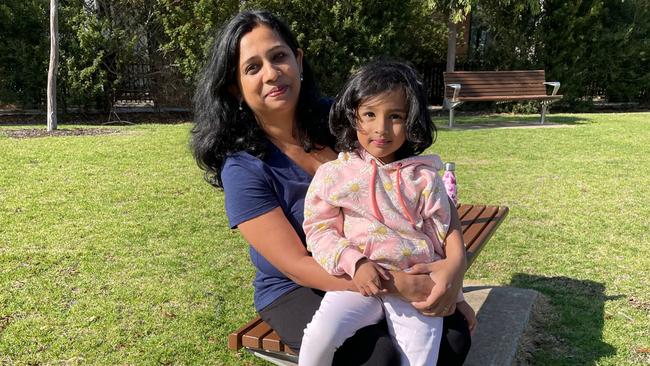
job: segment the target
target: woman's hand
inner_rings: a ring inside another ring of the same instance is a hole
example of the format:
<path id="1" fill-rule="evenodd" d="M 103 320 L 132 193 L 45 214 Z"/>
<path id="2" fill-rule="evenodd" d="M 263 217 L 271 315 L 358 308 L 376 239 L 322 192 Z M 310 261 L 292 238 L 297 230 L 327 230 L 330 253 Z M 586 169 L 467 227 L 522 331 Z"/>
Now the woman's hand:
<path id="1" fill-rule="evenodd" d="M 412 267 L 405 273 L 414 274 L 429 274 L 434 284 L 430 293 L 424 301 L 415 301 L 411 304 L 425 315 L 436 316 L 444 316 L 452 314 L 455 310 L 459 292 L 462 290 L 462 284 L 464 273 L 466 269 L 465 247 L 463 241 L 461 225 L 454 203 L 449 200 L 450 210 L 450 225 L 445 242 L 445 250 L 446 258 L 441 260 L 429 263 L 418 264 Z"/>
<path id="2" fill-rule="evenodd" d="M 396 272 L 390 271 L 391 279 L 388 281 L 383 281 L 382 284 L 389 292 L 399 296 L 410 302 L 424 301 L 429 295 L 433 286 L 433 282 L 428 274 L 406 274 L 405 272 L 399 271 Z"/>
<path id="3" fill-rule="evenodd" d="M 415 275 L 428 274 L 433 282 L 433 287 L 426 299 L 418 301 L 412 301 L 412 305 L 421 312 L 426 315 L 435 316 L 444 316 L 452 314 L 455 310 L 458 294 L 462 287 L 462 282 L 464 273 L 464 269 L 461 263 L 445 260 L 440 260 L 435 262 L 415 265 L 410 270 L 405 272 L 410 275 Z"/>

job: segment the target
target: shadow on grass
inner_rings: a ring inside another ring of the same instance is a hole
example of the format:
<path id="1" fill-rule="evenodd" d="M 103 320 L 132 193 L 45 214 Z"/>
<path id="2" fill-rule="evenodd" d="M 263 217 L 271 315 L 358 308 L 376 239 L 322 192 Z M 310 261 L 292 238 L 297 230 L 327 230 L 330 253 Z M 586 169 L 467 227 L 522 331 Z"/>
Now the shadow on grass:
<path id="1" fill-rule="evenodd" d="M 525 274 L 514 274 L 510 284 L 515 287 L 533 289 L 543 294 L 548 301 L 548 306 L 543 306 L 535 317 L 536 328 L 533 332 L 530 347 L 534 360 L 534 364 L 595 365 L 600 359 L 615 354 L 615 348 L 604 342 L 602 337 L 605 316 L 604 302 L 618 297 L 607 297 L 604 292 L 605 287 L 602 283 L 586 280 L 579 280 L 566 277 L 544 277 Z"/>

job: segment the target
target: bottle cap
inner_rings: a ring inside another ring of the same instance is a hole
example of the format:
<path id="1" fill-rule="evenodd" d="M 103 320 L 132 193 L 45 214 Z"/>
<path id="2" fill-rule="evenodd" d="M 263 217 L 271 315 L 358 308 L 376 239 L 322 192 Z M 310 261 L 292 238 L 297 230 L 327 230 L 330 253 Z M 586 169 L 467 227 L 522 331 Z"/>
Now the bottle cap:
<path id="1" fill-rule="evenodd" d="M 444 166 L 446 171 L 455 171 L 455 163 L 453 162 L 446 162 Z"/>

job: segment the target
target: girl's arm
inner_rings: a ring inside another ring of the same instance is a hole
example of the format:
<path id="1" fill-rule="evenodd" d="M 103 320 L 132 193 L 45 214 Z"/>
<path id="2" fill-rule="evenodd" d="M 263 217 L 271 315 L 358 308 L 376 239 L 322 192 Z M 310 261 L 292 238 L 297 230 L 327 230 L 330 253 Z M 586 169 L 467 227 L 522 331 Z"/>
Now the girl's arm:
<path id="1" fill-rule="evenodd" d="M 419 264 L 413 267 L 410 273 L 422 274 L 429 273 L 435 284 L 426 300 L 413 302 L 413 306 L 428 315 L 448 315 L 454 312 L 456 303 L 462 290 L 462 283 L 466 267 L 465 247 L 463 242 L 461 225 L 455 205 L 448 197 L 443 181 L 438 174 L 434 173 L 431 177 L 430 195 L 425 196 L 422 212 L 424 218 L 435 223 L 431 225 L 439 239 L 445 234 L 444 243 L 445 258 L 431 263 Z M 446 233 L 439 232 L 447 221 L 448 214 L 449 225 Z"/>
<path id="2" fill-rule="evenodd" d="M 458 294 L 461 289 L 466 266 L 465 249 L 462 236 L 462 231 L 457 211 L 454 204 L 450 201 L 450 224 L 445 243 L 446 258 L 430 263 L 417 264 L 407 273 L 414 274 L 419 274 L 428 273 L 435 284 L 431 292 L 425 301 L 412 302 L 413 306 L 428 315 L 442 316 L 451 314 L 454 312 Z"/>
<path id="3" fill-rule="evenodd" d="M 319 170 L 314 177 L 304 203 L 305 210 L 303 227 L 305 232 L 307 247 L 316 261 L 329 273 L 333 275 L 341 275 L 346 274 L 354 278 L 357 262 L 366 257 L 358 247 L 344 236 L 344 215 L 341 207 L 330 203 L 324 197 L 338 194 L 327 190 L 321 179 L 321 170 Z"/>
<path id="4" fill-rule="evenodd" d="M 280 208 L 279 207 L 253 219 L 244 222 L 238 225 L 240 231 L 246 240 L 275 267 L 296 283 L 302 286 L 328 291 L 344 290 L 357 291 L 356 287 L 348 276 L 333 276 L 327 273 L 309 254 L 303 245 L 300 239 Z M 402 296 L 413 301 L 425 298 L 430 292 L 433 284 L 429 275 L 408 275 L 402 272 L 392 272 L 390 280 L 383 281 L 382 283 L 390 293 L 398 293 Z"/>

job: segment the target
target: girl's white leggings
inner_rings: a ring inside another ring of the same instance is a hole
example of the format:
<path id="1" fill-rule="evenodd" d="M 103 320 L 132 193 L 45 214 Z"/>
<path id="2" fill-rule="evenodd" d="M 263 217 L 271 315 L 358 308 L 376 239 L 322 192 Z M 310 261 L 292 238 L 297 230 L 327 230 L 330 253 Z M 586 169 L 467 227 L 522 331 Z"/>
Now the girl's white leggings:
<path id="1" fill-rule="evenodd" d="M 411 366 L 436 365 L 441 338 L 443 321 L 441 317 L 428 317 L 421 314 L 409 303 L 396 296 L 387 295 L 380 298 L 363 296 L 358 293 L 349 291 L 326 292 L 319 309 L 305 329 L 299 356 L 299 366 L 330 366 L 336 349 L 340 346 L 359 329 L 379 322 L 385 314 L 387 320 L 389 332 L 401 355 L 401 366 Z"/>

